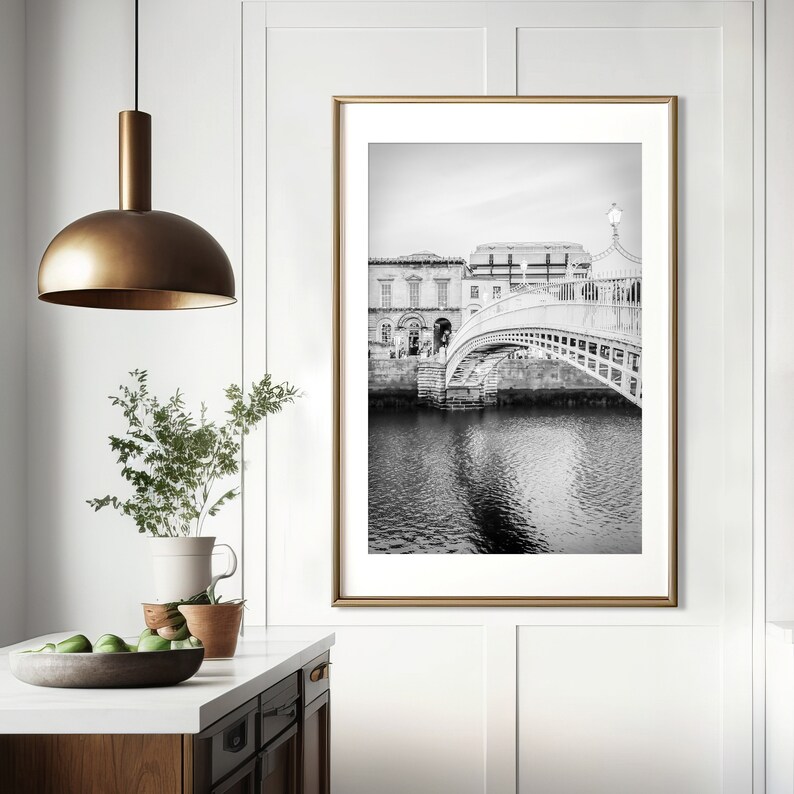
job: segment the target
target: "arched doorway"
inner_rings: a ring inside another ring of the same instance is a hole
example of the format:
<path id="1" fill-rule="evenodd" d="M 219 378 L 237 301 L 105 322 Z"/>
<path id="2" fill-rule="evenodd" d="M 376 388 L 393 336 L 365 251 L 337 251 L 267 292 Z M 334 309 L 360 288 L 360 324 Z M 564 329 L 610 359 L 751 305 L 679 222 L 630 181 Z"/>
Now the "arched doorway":
<path id="1" fill-rule="evenodd" d="M 433 333 L 433 354 L 437 353 L 442 346 L 447 346 L 452 329 L 451 322 L 445 318 L 439 318 L 434 322 Z"/>
<path id="2" fill-rule="evenodd" d="M 400 340 L 398 347 L 398 356 L 419 355 L 421 351 L 423 341 L 423 335 L 429 336 L 429 331 L 424 317 L 416 312 L 409 312 L 400 317 L 393 331 L 393 337 Z"/>
<path id="3" fill-rule="evenodd" d="M 421 326 L 419 322 L 414 319 L 407 324 L 408 340 L 408 355 L 411 356 L 418 355 L 420 347 L 420 334 Z"/>

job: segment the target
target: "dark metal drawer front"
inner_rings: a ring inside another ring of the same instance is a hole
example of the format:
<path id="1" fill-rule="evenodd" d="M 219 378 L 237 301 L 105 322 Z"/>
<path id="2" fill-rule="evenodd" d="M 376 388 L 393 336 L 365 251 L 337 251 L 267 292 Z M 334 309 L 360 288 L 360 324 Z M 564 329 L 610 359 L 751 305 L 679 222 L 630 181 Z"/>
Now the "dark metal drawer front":
<path id="1" fill-rule="evenodd" d="M 326 652 L 305 665 L 302 672 L 303 678 L 304 704 L 308 704 L 321 695 L 329 690 L 330 686 L 330 654 Z"/>
<path id="2" fill-rule="evenodd" d="M 276 740 L 262 750 L 259 756 L 260 767 L 259 772 L 264 784 L 262 789 L 267 793 L 272 787 L 272 782 L 268 787 L 268 779 L 275 774 L 282 772 L 279 776 L 287 785 L 283 787 L 277 787 L 279 791 L 285 790 L 292 791 L 295 785 L 297 776 L 297 748 L 298 726 L 294 725 Z M 284 750 L 287 743 L 289 752 L 288 758 Z"/>
<path id="3" fill-rule="evenodd" d="M 228 778 L 216 784 L 209 794 L 258 794 L 257 789 L 259 760 L 256 756 L 234 773 L 230 774 Z"/>
<path id="4" fill-rule="evenodd" d="M 202 763 L 208 763 L 211 769 L 210 778 L 214 784 L 257 752 L 256 735 L 258 712 L 258 699 L 253 699 L 197 735 L 196 740 L 201 744 L 198 755 L 205 759 Z"/>
<path id="5" fill-rule="evenodd" d="M 299 688 L 297 675 L 293 675 L 286 681 L 264 692 L 260 697 L 260 727 L 259 746 L 261 747 L 267 744 L 297 722 L 299 703 Z"/>

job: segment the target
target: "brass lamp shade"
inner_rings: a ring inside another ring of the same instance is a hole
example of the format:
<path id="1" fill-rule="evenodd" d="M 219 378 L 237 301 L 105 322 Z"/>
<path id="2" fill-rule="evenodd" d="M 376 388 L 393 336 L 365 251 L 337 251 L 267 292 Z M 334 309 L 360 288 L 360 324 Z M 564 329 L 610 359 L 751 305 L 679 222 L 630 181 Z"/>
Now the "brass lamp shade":
<path id="1" fill-rule="evenodd" d="M 41 261 L 38 280 L 39 299 L 50 303 L 98 308 L 160 310 L 213 307 L 234 303 L 235 282 L 231 264 L 220 244 L 200 226 L 176 214 L 151 210 L 150 115 L 137 111 L 123 111 L 120 115 L 120 209 L 98 212 L 79 219 L 62 230 L 50 243 Z"/>
<path id="2" fill-rule="evenodd" d="M 198 225 L 181 216 L 161 211 L 108 210 L 85 216 L 66 227 L 51 242 L 42 259 L 38 277 L 39 299 L 51 303 L 99 308 L 160 310 L 211 307 L 234 303 L 234 276 L 226 254 L 214 238 Z"/>

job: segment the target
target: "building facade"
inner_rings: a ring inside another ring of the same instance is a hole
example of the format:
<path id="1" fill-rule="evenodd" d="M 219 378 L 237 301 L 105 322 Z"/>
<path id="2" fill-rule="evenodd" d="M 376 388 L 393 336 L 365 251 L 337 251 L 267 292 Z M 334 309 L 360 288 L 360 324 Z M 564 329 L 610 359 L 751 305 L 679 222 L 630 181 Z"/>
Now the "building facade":
<path id="1" fill-rule="evenodd" d="M 468 265 L 464 257 L 441 257 L 429 251 L 391 258 L 373 258 L 369 260 L 369 355 L 376 358 L 399 357 L 406 355 L 432 355 L 453 336 L 464 322 L 489 302 L 506 297 L 513 288 L 538 284 L 575 275 L 584 276 L 590 271 L 592 257 L 581 244 L 566 242 L 497 242 L 478 245 L 470 255 Z"/>
<path id="2" fill-rule="evenodd" d="M 369 259 L 369 345 L 371 358 L 410 355 L 429 355 L 435 353 L 446 338 L 461 326 L 462 318 L 462 285 L 466 263 L 463 257 L 441 257 L 426 250 L 406 256 Z"/>

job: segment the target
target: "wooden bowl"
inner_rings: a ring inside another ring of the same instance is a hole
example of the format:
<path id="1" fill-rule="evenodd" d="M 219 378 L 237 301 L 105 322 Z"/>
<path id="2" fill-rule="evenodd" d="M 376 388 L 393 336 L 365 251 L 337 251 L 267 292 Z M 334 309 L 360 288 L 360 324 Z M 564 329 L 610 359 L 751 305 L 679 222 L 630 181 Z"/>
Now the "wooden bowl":
<path id="1" fill-rule="evenodd" d="M 243 607 L 242 603 L 233 604 L 192 605 L 181 605 L 177 608 L 185 616 L 190 634 L 200 640 L 204 646 L 205 659 L 220 659 L 231 658 L 235 655 L 242 617 Z"/>
<path id="2" fill-rule="evenodd" d="M 9 663 L 12 674 L 21 681 L 36 686 L 72 688 L 119 688 L 172 686 L 190 678 L 197 672 L 204 658 L 204 648 L 191 648 L 177 650 L 111 653 L 33 653 L 13 652 L 9 654 Z"/>

